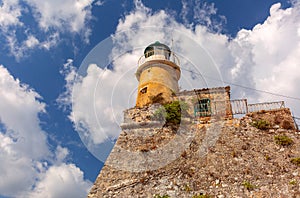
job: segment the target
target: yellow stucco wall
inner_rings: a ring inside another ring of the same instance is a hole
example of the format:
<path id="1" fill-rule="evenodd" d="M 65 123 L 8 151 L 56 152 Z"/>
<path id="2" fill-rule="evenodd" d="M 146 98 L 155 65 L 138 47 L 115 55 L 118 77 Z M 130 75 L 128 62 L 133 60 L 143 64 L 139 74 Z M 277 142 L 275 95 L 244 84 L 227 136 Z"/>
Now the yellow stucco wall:
<path id="1" fill-rule="evenodd" d="M 147 63 L 143 65 L 138 68 L 138 73 L 137 77 L 139 81 L 138 92 L 136 103 L 136 106 L 139 107 L 153 103 L 153 97 L 157 96 L 160 94 L 164 102 L 172 101 L 172 96 L 179 91 L 178 82 L 180 75 L 180 70 L 178 66 L 174 65 L 174 63 L 167 64 L 168 62 L 163 63 L 156 61 L 150 63 L 152 64 Z"/>

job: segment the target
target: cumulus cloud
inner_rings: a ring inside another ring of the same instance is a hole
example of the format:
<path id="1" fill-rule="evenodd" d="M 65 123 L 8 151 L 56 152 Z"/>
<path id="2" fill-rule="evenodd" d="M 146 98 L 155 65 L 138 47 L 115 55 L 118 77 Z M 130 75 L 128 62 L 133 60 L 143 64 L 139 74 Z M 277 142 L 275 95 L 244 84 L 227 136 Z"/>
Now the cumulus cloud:
<path id="1" fill-rule="evenodd" d="M 92 12 L 93 0 L 75 1 L 77 0 L 57 1 L 53 1 L 49 0 L 45 1 L 33 0 L 28 0 L 24 1 L 14 0 L 10 1 L 4 0 L 0 6 L 0 33 L 5 39 L 5 47 L 7 47 L 12 56 L 19 60 L 31 52 L 29 51 L 38 48 L 48 50 L 52 47 L 58 45 L 61 35 L 66 34 L 70 34 L 79 35 L 84 42 L 88 43 L 91 32 L 88 22 L 92 19 Z M 29 23 L 29 22 L 23 18 L 29 15 L 35 19 Z M 102 1 L 98 1 L 95 5 L 101 5 Z M 26 36 L 25 38 L 18 36 L 21 33 Z"/>
<path id="2" fill-rule="evenodd" d="M 4 66 L 0 65 L 0 96 L 1 100 L 0 107 L 0 175 L 0 195 L 15 197 L 29 197 L 33 188 L 35 189 L 35 194 L 44 190 L 47 195 L 49 190 L 41 187 L 44 182 L 51 182 L 51 178 L 55 182 L 60 182 L 55 180 L 58 176 L 66 174 L 63 178 L 67 181 L 72 180 L 72 184 L 77 187 L 76 193 L 80 194 L 85 194 L 91 183 L 83 178 L 83 173 L 73 164 L 66 164 L 65 160 L 69 152 L 66 148 L 58 146 L 55 153 L 51 153 L 47 140 L 47 134 L 41 129 L 40 125 L 39 114 L 45 113 L 45 104 L 40 101 L 42 97 L 27 85 L 22 83 L 13 77 Z M 69 194 L 68 190 L 74 190 L 69 188 L 70 182 L 65 183 L 61 182 L 59 189 L 51 188 L 53 197 L 61 197 L 61 193 Z M 39 186 L 38 190 L 33 187 Z M 54 174 L 53 170 L 58 170 Z"/>
<path id="3" fill-rule="evenodd" d="M 276 3 L 270 9 L 270 16 L 262 24 L 258 24 L 251 30 L 241 30 L 236 37 L 231 43 L 234 45 L 238 43 L 240 47 L 240 53 L 247 54 L 247 57 L 239 56 L 241 57 L 236 56 L 236 62 L 246 62 L 243 64 L 237 64 L 231 68 L 234 77 L 238 76 L 243 77 L 251 76 L 253 84 L 253 87 L 263 90 L 288 96 L 300 97 L 299 93 L 297 90 L 297 84 L 299 84 L 300 74 L 296 71 L 300 64 L 300 63 L 297 57 L 299 57 L 300 36 L 299 32 L 300 24 L 300 5 L 295 3 L 293 7 L 285 9 L 281 9 L 280 3 Z M 282 100 L 286 100 L 287 104 L 292 107 L 294 111 L 298 111 L 300 106 L 296 105 L 297 101 L 288 99 L 288 98 L 277 97 L 273 95 L 260 93 L 258 100 L 260 101 L 277 99 Z M 243 71 L 248 71 L 244 75 Z"/>
<path id="4" fill-rule="evenodd" d="M 44 1 L 34 0 L 26 0 L 27 3 L 32 6 L 35 16 L 36 20 L 38 21 L 39 25 L 43 30 L 47 31 L 51 28 L 58 29 L 63 31 L 80 32 L 86 28 L 86 21 L 91 18 L 91 6 L 94 0 L 86 0 L 82 1 L 70 0 L 63 1 L 55 0 L 48 0 Z"/>
<path id="5" fill-rule="evenodd" d="M 0 27 L 3 29 L 7 29 L 11 26 L 18 26 L 22 25 L 22 22 L 20 22 L 20 18 L 22 14 L 22 10 L 18 3 L 18 0 L 3 0 L 0 6 Z"/>
<path id="6" fill-rule="evenodd" d="M 75 68 L 72 64 L 72 60 L 68 60 L 66 64 L 64 64 L 64 69 L 62 73 L 66 75 L 65 78 L 67 83 L 65 87 L 66 89 L 64 93 L 60 95 L 57 101 L 65 110 L 70 111 L 69 119 L 74 123 L 74 126 L 78 132 L 83 142 L 90 150 L 94 155 L 100 155 L 102 160 L 106 158 L 112 147 L 114 139 L 118 136 L 120 129 L 117 123 L 121 123 L 122 118 L 121 113 L 124 108 L 120 108 L 117 104 L 116 106 L 112 105 L 113 99 L 111 101 L 113 92 L 112 91 L 115 81 L 111 81 L 111 79 L 117 80 L 120 78 L 119 74 L 115 74 L 109 70 L 103 69 L 94 64 L 90 64 L 84 77 L 79 75 L 76 77 Z M 99 153 L 99 149 L 97 145 L 103 143 L 105 139 L 110 141 L 105 147 L 105 151 Z M 123 94 L 125 98 L 126 101 L 126 94 Z M 69 108 L 72 103 L 72 109 Z M 126 83 L 123 80 L 122 83 Z M 117 95 L 117 100 L 119 96 Z"/>
<path id="7" fill-rule="evenodd" d="M 41 175 L 41 179 L 36 185 L 33 191 L 29 193 L 26 197 L 38 198 L 42 197 L 47 198 L 60 198 L 62 197 L 67 198 L 82 197 L 86 197 L 87 194 L 92 184 L 92 183 L 84 180 L 83 173 L 80 169 L 73 164 L 67 164 L 63 163 L 63 164 L 51 166 L 45 173 Z"/>
<path id="8" fill-rule="evenodd" d="M 26 85 L 20 83 L 18 79 L 15 80 L 3 66 L 0 66 L 0 93 L 1 97 L 0 112 L 0 120 L 4 125 L 6 129 L 5 135 L 15 140 L 21 156 L 27 156 L 31 158 L 38 159 L 43 156 L 47 155 L 48 149 L 46 142 L 46 135 L 41 129 L 39 125 L 39 121 L 38 114 L 45 111 L 45 104 L 40 102 L 39 101 L 40 97 L 35 91 L 31 89 Z"/>
<path id="9" fill-rule="evenodd" d="M 183 0 L 181 1 L 182 5 L 182 8 L 180 14 L 185 26 L 189 28 L 193 28 L 198 25 L 202 25 L 206 27 L 211 31 L 215 31 L 219 32 L 221 31 L 223 26 L 226 22 L 226 18 L 225 17 L 221 15 L 217 15 L 217 9 L 213 3 L 204 2 L 199 0 Z"/>
<path id="10" fill-rule="evenodd" d="M 24 41 L 24 42 L 26 46 L 26 47 L 31 48 L 33 48 L 39 44 L 39 40 L 34 36 L 33 35 L 29 35 L 26 41 Z"/>

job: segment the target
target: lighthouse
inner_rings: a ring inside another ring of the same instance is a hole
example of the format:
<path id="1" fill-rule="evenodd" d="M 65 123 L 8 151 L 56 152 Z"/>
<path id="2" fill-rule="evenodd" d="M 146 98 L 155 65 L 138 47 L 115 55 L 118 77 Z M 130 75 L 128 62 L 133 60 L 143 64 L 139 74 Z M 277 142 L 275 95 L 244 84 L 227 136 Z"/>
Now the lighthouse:
<path id="1" fill-rule="evenodd" d="M 179 60 L 176 56 L 170 49 L 168 46 L 157 41 L 157 42 L 151 44 L 145 48 L 143 56 L 139 59 L 138 64 L 138 68 L 136 72 L 136 77 L 139 82 L 136 103 L 136 107 L 141 107 L 152 104 L 157 102 L 164 103 L 172 101 L 172 96 L 176 95 L 179 91 L 178 81 L 180 78 L 181 71 L 179 65 Z"/>

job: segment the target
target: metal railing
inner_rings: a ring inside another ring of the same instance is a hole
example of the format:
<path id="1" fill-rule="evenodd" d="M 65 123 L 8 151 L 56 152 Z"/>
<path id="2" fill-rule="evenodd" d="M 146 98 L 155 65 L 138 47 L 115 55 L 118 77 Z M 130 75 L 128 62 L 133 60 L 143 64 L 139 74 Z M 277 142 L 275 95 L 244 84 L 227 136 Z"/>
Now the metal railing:
<path id="1" fill-rule="evenodd" d="M 240 99 L 236 100 L 230 100 L 232 112 L 233 115 L 240 114 L 244 114 L 252 112 L 255 112 L 263 110 L 272 110 L 285 108 L 285 106 L 284 101 L 273 102 L 269 102 L 252 104 L 247 104 L 247 99 Z"/>
<path id="2" fill-rule="evenodd" d="M 248 113 L 248 110 L 247 99 L 238 99 L 236 100 L 232 100 L 230 101 L 231 105 L 232 113 L 233 115 L 240 114 L 244 114 Z"/>
<path id="3" fill-rule="evenodd" d="M 293 119 L 295 124 L 296 129 L 299 130 L 300 128 L 300 118 L 294 117 L 293 115 Z"/>
<path id="4" fill-rule="evenodd" d="M 248 104 L 248 112 L 255 112 L 263 110 L 271 110 L 285 108 L 284 101 L 280 101 L 278 102 L 270 102 L 260 103 L 252 104 Z"/>
<path id="5" fill-rule="evenodd" d="M 138 66 L 142 65 L 143 64 L 148 61 L 155 60 L 165 60 L 170 61 L 174 63 L 179 66 L 180 64 L 179 58 L 177 57 L 175 53 L 167 50 L 161 49 L 157 49 L 149 51 L 148 52 L 140 57 L 138 61 Z"/>

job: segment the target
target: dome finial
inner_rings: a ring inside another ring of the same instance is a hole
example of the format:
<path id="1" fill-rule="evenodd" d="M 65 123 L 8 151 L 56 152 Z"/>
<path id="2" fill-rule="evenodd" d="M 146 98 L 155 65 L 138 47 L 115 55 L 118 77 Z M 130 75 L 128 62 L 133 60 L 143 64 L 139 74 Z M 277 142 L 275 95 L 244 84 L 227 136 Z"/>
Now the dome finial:
<path id="1" fill-rule="evenodd" d="M 166 45 L 161 43 L 158 41 L 157 41 L 153 43 L 149 45 L 149 46 L 145 48 L 144 53 L 145 57 L 147 58 L 153 55 L 159 55 L 157 54 L 165 55 L 167 60 L 168 59 L 169 59 L 171 52 L 170 48 Z"/>

